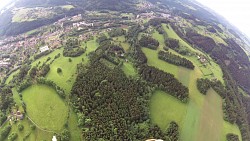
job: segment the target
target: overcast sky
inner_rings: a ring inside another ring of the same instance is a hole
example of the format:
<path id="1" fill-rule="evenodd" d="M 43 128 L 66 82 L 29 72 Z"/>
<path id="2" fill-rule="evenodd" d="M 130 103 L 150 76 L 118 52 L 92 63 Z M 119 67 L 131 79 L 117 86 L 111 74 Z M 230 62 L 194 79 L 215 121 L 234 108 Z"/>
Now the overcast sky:
<path id="1" fill-rule="evenodd" d="M 230 23 L 234 25 L 244 33 L 248 35 L 250 38 L 250 0 L 196 0 L 199 2 L 208 7 L 212 9 L 227 19 Z"/>
<path id="2" fill-rule="evenodd" d="M 7 4 L 12 0 L 0 0 L 0 11 L 3 7 L 7 6 L 5 5 Z"/>

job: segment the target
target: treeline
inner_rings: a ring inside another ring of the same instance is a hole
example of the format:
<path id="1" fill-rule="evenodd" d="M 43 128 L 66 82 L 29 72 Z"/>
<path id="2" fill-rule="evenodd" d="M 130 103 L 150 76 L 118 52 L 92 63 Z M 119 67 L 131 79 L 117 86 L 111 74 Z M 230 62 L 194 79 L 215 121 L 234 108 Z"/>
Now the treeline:
<path id="1" fill-rule="evenodd" d="M 179 40 L 171 38 L 166 38 L 165 41 L 165 45 L 170 48 L 174 50 L 177 50 L 179 47 Z"/>
<path id="2" fill-rule="evenodd" d="M 190 69 L 194 69 L 195 65 L 194 67 L 193 63 L 185 58 L 181 57 L 177 55 L 175 55 L 170 52 L 159 51 L 158 54 L 158 58 L 172 64 L 179 66 L 185 67 Z"/>
<path id="3" fill-rule="evenodd" d="M 34 58 L 36 60 L 51 53 L 53 51 L 50 50 L 46 50 L 48 51 L 45 51 L 35 55 Z"/>
<path id="4" fill-rule="evenodd" d="M 169 22 L 169 21 L 163 18 L 152 18 L 154 19 L 150 19 L 147 24 L 152 26 L 157 27 L 161 25 L 163 23 L 168 24 Z"/>
<path id="5" fill-rule="evenodd" d="M 125 30 L 121 28 L 115 28 L 113 29 L 109 32 L 108 33 L 110 37 L 114 37 L 121 36 L 126 34 L 126 30 Z"/>
<path id="6" fill-rule="evenodd" d="M 160 89 L 163 90 L 171 95 L 175 97 L 181 101 L 185 103 L 187 102 L 189 98 L 188 94 L 189 94 L 188 88 L 182 85 L 172 74 L 164 72 L 154 67 L 149 66 L 145 65 L 141 65 L 139 68 L 139 73 L 143 79 L 147 80 L 146 81 L 155 85 Z"/>
<path id="7" fill-rule="evenodd" d="M 62 88 L 57 85 L 56 84 L 55 82 L 47 79 L 43 77 L 39 77 L 41 78 L 37 78 L 37 82 L 38 84 L 42 84 L 47 85 L 55 89 L 57 93 L 61 98 L 65 99 L 66 98 L 66 94 L 64 90 L 62 89 L 64 88 Z"/>
<path id="8" fill-rule="evenodd" d="M 145 47 L 156 50 L 158 48 L 159 44 L 158 40 L 155 39 L 149 36 L 142 35 L 141 39 L 139 40 L 139 44 L 144 47 Z"/>
<path id="9" fill-rule="evenodd" d="M 212 88 L 223 98 L 227 97 L 226 96 L 227 91 L 226 90 L 222 83 L 220 82 L 222 81 L 216 80 L 210 80 L 206 78 L 205 79 L 203 78 L 199 78 L 201 79 L 197 79 L 197 87 L 200 92 L 205 95 L 206 95 L 206 94 L 208 90 L 208 89 Z"/>
<path id="10" fill-rule="evenodd" d="M 240 141 L 238 135 L 237 135 L 230 133 L 226 135 L 227 141 Z"/>

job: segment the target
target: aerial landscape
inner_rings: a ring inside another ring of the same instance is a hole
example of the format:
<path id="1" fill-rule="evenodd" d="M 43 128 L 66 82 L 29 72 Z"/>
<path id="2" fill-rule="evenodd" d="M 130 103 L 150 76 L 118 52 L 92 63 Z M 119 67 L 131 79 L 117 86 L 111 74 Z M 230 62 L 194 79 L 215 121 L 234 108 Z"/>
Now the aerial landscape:
<path id="1" fill-rule="evenodd" d="M 248 38 L 221 16 L 194 0 L 35 0 L 15 0 L 0 10 L 0 141 L 122 141 L 153 141 L 157 139 L 165 141 L 250 141 L 250 42 Z"/>

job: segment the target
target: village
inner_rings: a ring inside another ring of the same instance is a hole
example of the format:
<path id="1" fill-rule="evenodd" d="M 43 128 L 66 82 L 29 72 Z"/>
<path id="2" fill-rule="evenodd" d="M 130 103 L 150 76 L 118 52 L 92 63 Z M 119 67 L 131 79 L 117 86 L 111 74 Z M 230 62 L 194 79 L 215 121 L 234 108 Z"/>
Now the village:
<path id="1" fill-rule="evenodd" d="M 151 3 L 143 3 L 143 5 L 138 6 L 138 9 L 141 10 L 138 14 L 128 13 L 121 13 L 115 12 L 105 13 L 101 13 L 97 11 L 86 11 L 84 15 L 80 14 L 73 16 L 69 17 L 65 17 L 59 20 L 51 25 L 45 26 L 39 28 L 17 36 L 13 36 L 7 37 L 0 39 L 0 77 L 4 80 L 4 76 L 8 77 L 9 74 L 14 71 L 18 68 L 26 61 L 33 58 L 32 56 L 43 52 L 47 50 L 51 50 L 52 51 L 64 45 L 67 37 L 77 37 L 81 41 L 86 41 L 91 39 L 95 36 L 105 33 L 109 31 L 113 28 L 118 27 L 127 28 L 129 24 L 142 24 L 150 19 L 155 18 L 163 18 L 167 19 L 171 21 L 180 20 L 172 16 L 168 10 L 164 10 L 159 12 L 153 12 Z M 2 80 L 2 85 L 4 82 Z"/>

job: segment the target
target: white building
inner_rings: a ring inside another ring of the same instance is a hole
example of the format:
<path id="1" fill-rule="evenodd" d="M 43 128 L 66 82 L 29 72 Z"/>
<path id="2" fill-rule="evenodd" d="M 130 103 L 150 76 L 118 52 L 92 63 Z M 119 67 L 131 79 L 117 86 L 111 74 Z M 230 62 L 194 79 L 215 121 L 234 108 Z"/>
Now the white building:
<path id="1" fill-rule="evenodd" d="M 57 141 L 56 136 L 53 136 L 52 141 Z"/>
<path id="2" fill-rule="evenodd" d="M 40 47 L 40 52 L 44 52 L 50 49 L 49 48 L 48 46 L 42 46 L 44 47 Z"/>

